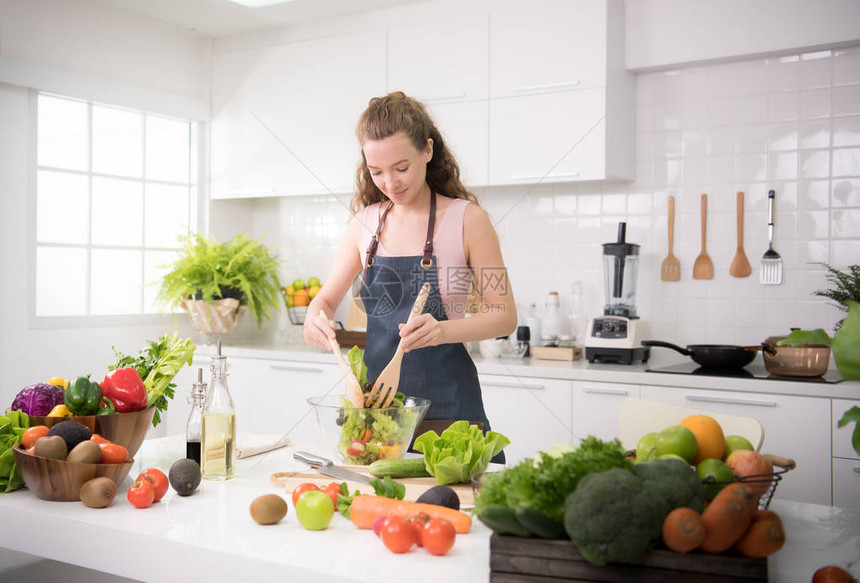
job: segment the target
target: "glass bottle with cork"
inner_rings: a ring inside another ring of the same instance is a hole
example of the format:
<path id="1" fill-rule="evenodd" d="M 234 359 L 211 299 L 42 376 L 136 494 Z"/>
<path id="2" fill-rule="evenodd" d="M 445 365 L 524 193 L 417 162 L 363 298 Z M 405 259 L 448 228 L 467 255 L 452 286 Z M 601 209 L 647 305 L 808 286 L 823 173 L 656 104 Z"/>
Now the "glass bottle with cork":
<path id="1" fill-rule="evenodd" d="M 201 465 L 203 479 L 220 480 L 228 480 L 234 477 L 235 413 L 234 405 L 228 389 L 227 380 L 227 366 L 226 357 L 221 354 L 221 344 L 219 340 L 216 355 L 212 357 L 211 370 L 212 375 L 203 410 Z"/>
<path id="2" fill-rule="evenodd" d="M 189 396 L 188 401 L 192 406 L 186 426 L 186 458 L 191 459 L 201 465 L 201 453 L 203 409 L 207 391 L 207 385 L 203 380 L 203 368 L 198 368 L 197 381 L 193 383 L 191 393 Z"/>

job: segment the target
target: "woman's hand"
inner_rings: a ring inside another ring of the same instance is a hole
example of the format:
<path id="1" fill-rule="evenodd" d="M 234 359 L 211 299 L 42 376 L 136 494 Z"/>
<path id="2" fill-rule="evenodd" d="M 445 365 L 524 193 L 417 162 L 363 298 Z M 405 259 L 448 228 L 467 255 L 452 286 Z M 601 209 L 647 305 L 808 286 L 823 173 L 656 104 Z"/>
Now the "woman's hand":
<path id="1" fill-rule="evenodd" d="M 441 322 L 437 320 L 429 313 L 425 313 L 415 317 L 409 322 L 399 324 L 399 333 L 404 351 L 405 352 L 415 349 L 443 344 L 445 335 Z"/>
<path id="2" fill-rule="evenodd" d="M 308 310 L 303 327 L 304 337 L 306 344 L 323 348 L 328 351 L 332 350 L 329 339 L 335 335 L 334 329 L 335 325 L 333 321 L 326 317 L 324 312 L 320 311 L 316 311 L 312 312 Z"/>

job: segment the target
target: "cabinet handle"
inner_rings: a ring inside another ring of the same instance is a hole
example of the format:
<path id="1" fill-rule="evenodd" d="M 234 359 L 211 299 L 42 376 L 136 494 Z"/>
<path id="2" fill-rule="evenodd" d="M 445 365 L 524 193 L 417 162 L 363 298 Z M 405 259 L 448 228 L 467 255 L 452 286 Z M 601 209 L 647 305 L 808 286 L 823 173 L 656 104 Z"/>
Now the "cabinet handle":
<path id="1" fill-rule="evenodd" d="M 591 394 L 617 395 L 622 396 L 629 396 L 631 391 L 624 389 L 602 388 L 584 388 L 583 392 Z"/>
<path id="2" fill-rule="evenodd" d="M 534 390 L 544 390 L 546 385 L 537 383 L 529 383 L 521 381 L 512 381 L 508 382 L 504 381 L 493 381 L 481 382 L 482 386 L 505 388 L 522 388 Z"/>
<path id="3" fill-rule="evenodd" d="M 700 396 L 691 396 L 689 395 L 685 397 L 687 401 L 714 403 L 720 403 L 740 405 L 746 405 L 768 407 L 776 407 L 778 403 L 771 401 L 767 401 L 749 400 L 728 398 Z"/>
<path id="4" fill-rule="evenodd" d="M 856 473 L 860 474 L 860 466 L 855 466 L 852 468 L 854 473 Z"/>
<path id="5" fill-rule="evenodd" d="M 248 188 L 246 189 L 240 189 L 232 191 L 229 194 L 233 196 L 245 196 L 247 197 L 264 196 L 271 194 L 275 192 L 275 188 Z"/>
<path id="6" fill-rule="evenodd" d="M 324 372 L 322 368 L 307 366 L 298 365 L 280 364 L 271 364 L 270 367 L 271 369 L 280 371 L 299 372 L 304 372 L 317 373 L 319 374 Z"/>
<path id="7" fill-rule="evenodd" d="M 557 178 L 573 178 L 581 176 L 579 171 L 574 172 L 566 173 L 560 173 L 541 175 L 515 175 L 511 177 L 512 180 L 517 181 L 526 181 L 541 180 Z"/>
<path id="8" fill-rule="evenodd" d="M 581 82 L 578 79 L 573 81 L 559 82 L 553 83 L 515 87 L 510 90 L 516 92 L 525 92 L 561 89 L 579 86 Z"/>
<path id="9" fill-rule="evenodd" d="M 424 103 L 434 103 L 438 102 L 454 100 L 459 99 L 463 99 L 468 95 L 464 91 L 463 93 L 435 96 L 422 98 Z"/>

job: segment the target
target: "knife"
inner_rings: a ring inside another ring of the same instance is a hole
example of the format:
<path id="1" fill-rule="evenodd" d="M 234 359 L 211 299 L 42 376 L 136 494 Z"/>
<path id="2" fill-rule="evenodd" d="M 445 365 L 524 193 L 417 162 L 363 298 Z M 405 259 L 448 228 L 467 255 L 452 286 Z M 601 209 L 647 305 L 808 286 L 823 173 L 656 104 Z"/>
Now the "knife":
<path id="1" fill-rule="evenodd" d="M 371 477 L 347 469 L 340 466 L 335 466 L 331 460 L 306 452 L 298 451 L 293 454 L 294 459 L 305 463 L 317 469 L 323 474 L 344 480 L 369 484 L 371 481 Z"/>

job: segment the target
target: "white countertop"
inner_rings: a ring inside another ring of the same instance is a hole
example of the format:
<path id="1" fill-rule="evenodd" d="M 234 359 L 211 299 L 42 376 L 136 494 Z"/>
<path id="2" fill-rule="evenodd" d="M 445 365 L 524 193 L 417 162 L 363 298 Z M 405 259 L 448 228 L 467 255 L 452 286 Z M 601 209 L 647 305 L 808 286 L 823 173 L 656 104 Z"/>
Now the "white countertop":
<path id="1" fill-rule="evenodd" d="M 450 554 L 438 558 L 419 548 L 404 555 L 393 555 L 371 531 L 357 529 L 352 523 L 337 514 L 326 531 L 310 532 L 299 526 L 291 503 L 287 517 L 278 525 L 260 526 L 251 520 L 248 509 L 251 501 L 261 494 L 276 492 L 288 499 L 289 495 L 271 483 L 270 473 L 305 467 L 292 459 L 293 447 L 237 462 L 236 478 L 227 482 L 204 481 L 194 495 L 182 498 L 170 490 L 163 500 L 146 509 L 135 509 L 124 498 L 132 477 L 145 467 L 157 467 L 165 471 L 184 453 L 184 440 L 178 436 L 147 440 L 139 452 L 133 470 L 120 487 L 115 501 L 106 509 L 91 509 L 78 502 L 49 502 L 38 499 L 26 489 L 0 495 L 0 523 L 4 528 L 0 546 L 126 577 L 148 581 L 174 581 L 178 573 L 209 582 L 244 580 L 252 574 L 255 581 L 400 581 L 408 572 L 410 581 L 487 581 L 489 577 L 489 530 L 475 519 L 471 533 L 459 536 Z M 860 557 L 860 511 L 777 500 L 771 506 L 782 518 L 787 532 L 787 545 L 769 560 L 770 581 L 808 583 L 815 569 L 828 563 L 844 566 Z M 296 444 L 314 452 L 313 444 Z"/>

